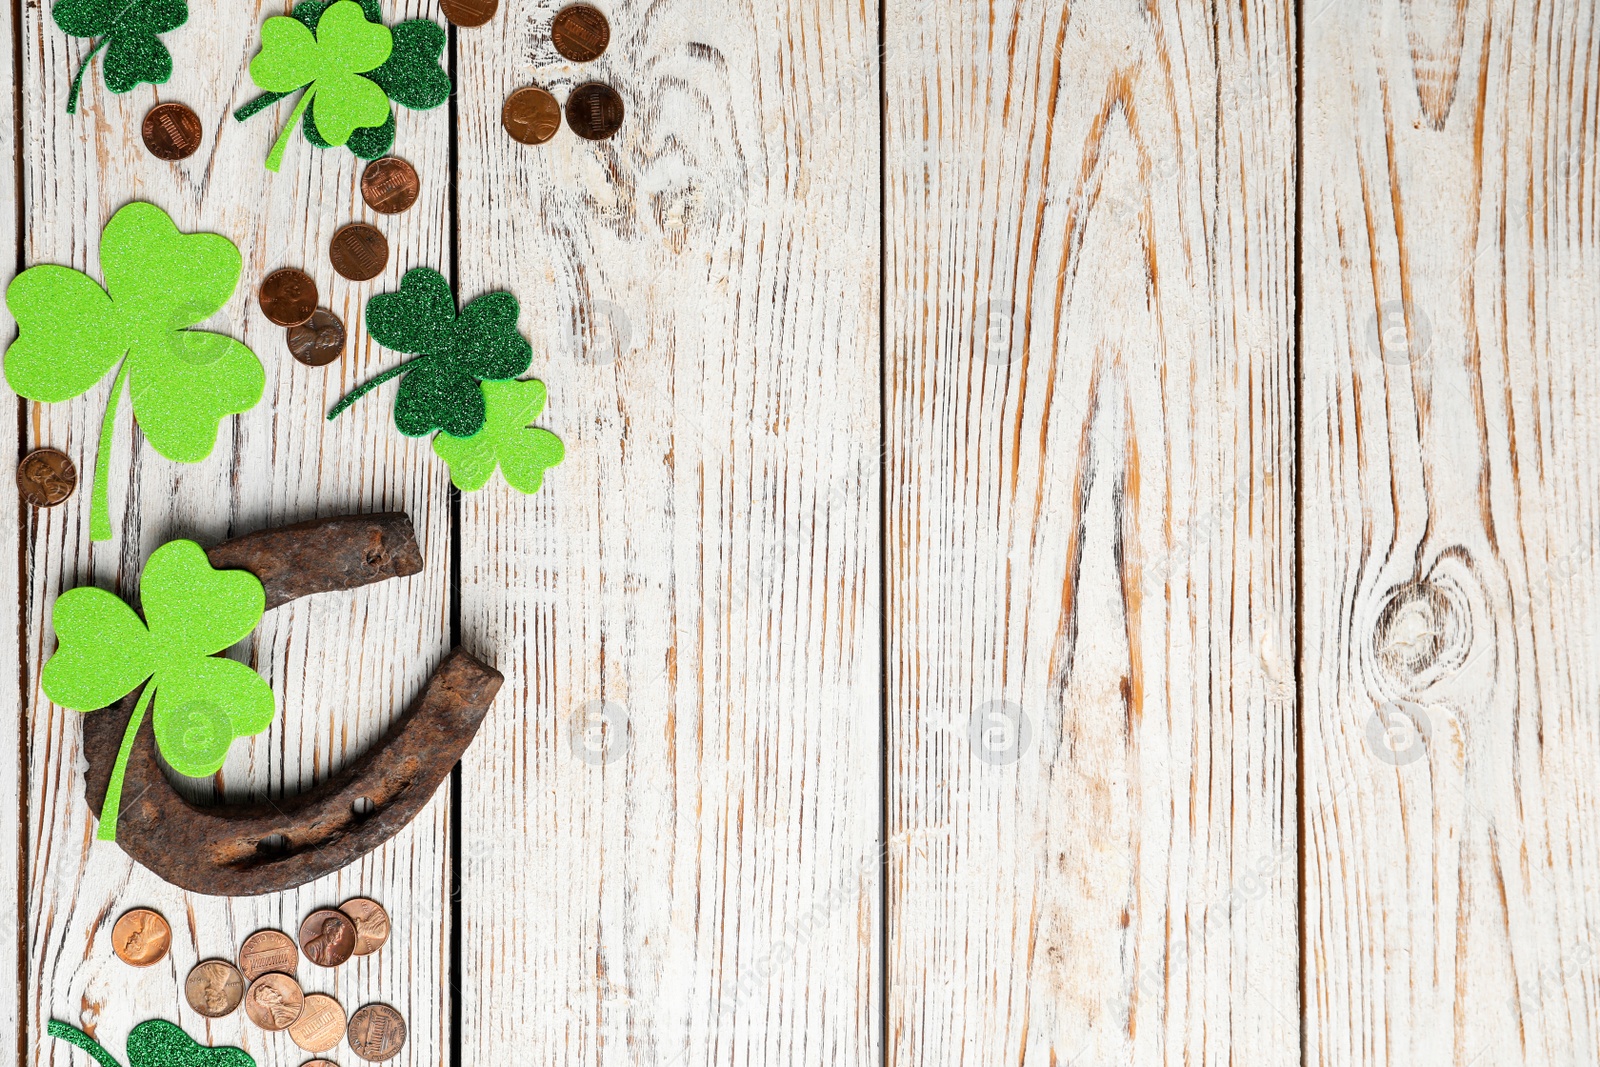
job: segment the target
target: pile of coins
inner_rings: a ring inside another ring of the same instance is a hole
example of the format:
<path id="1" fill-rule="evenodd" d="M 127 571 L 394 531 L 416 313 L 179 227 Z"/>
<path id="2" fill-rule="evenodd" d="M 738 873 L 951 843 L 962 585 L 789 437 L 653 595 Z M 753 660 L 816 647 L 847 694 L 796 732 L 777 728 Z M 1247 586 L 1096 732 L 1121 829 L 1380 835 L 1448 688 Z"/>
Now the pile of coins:
<path id="1" fill-rule="evenodd" d="M 502 125 L 512 139 L 522 144 L 537 145 L 549 141 L 559 129 L 563 110 L 550 92 L 538 86 L 525 86 L 512 92 L 502 107 Z M 587 63 L 601 57 L 610 43 L 610 26 L 603 13 L 591 5 L 581 3 L 568 6 L 556 14 L 551 28 L 552 44 L 563 57 L 574 62 Z M 565 110 L 566 123 L 576 134 L 588 140 L 602 140 L 613 136 L 621 126 L 624 116 L 624 105 L 620 94 L 610 86 L 597 81 L 576 86 L 569 95 Z"/>

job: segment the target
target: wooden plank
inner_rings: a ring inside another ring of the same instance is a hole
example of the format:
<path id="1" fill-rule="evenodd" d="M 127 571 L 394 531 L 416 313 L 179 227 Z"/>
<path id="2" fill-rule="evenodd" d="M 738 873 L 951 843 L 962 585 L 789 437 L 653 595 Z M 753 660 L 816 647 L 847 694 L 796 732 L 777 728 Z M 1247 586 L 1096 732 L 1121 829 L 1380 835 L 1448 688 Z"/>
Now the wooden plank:
<path id="1" fill-rule="evenodd" d="M 151 200 L 173 215 L 181 229 L 220 232 L 238 243 L 246 261 L 241 288 L 212 323 L 251 344 L 267 368 L 266 396 L 255 409 L 224 424 L 216 454 L 200 465 L 175 465 L 145 447 L 124 404 L 115 435 L 111 503 L 116 539 L 90 547 L 87 482 L 109 382 L 74 402 L 29 406 L 30 440 L 66 449 L 86 474 L 74 500 L 36 519 L 28 530 L 26 663 L 32 685 L 55 642 L 47 620 L 58 591 L 88 582 L 132 594 L 145 557 L 165 540 L 185 534 L 209 543 L 267 525 L 354 510 L 404 509 L 414 518 L 425 551 L 425 573 L 354 594 L 315 598 L 272 612 L 244 647 L 244 656 L 271 681 L 280 715 L 268 734 L 236 748 L 214 786 L 230 797 L 289 793 L 355 757 L 393 719 L 447 649 L 449 536 L 446 474 L 425 443 L 404 439 L 393 429 L 387 400 L 370 399 L 329 425 L 322 415 L 342 392 L 397 358 L 366 340 L 360 316 L 367 295 L 393 289 L 410 265 L 448 266 L 448 114 L 399 112 L 399 148 L 423 176 L 422 199 L 405 216 L 373 219 L 359 199 L 359 161 L 343 150 L 319 152 L 295 136 L 280 175 L 263 170 L 263 161 L 290 104 L 240 125 L 228 113 L 256 94 L 245 71 L 266 14 L 256 5 L 190 5 L 190 23 L 166 38 L 178 59 L 171 83 L 112 97 L 94 63 L 77 117 L 65 114 L 66 91 L 87 43 L 66 37 L 38 3 L 24 9 L 27 262 L 64 263 L 98 275 L 98 235 L 106 219 L 131 198 Z M 76 1064 L 82 1056 L 43 1035 L 52 1016 L 86 1026 L 119 1055 L 129 1028 L 152 1015 L 174 1020 L 211 1043 L 240 1045 L 265 1064 L 304 1060 L 285 1033 L 265 1035 L 237 1015 L 208 1024 L 186 1005 L 181 982 L 197 958 L 234 955 L 243 938 L 261 926 L 294 930 L 309 911 L 361 893 L 382 901 L 395 917 L 394 935 L 381 953 L 331 972 L 302 965 L 307 991 L 331 991 L 351 1009 L 370 1000 L 388 1000 L 405 1014 L 417 1063 L 442 1054 L 449 1025 L 448 795 L 443 791 L 410 828 L 359 864 L 294 892 L 235 902 L 179 892 L 132 865 L 115 846 L 93 842 L 95 825 L 83 801 L 78 714 L 54 707 L 35 689 L 28 694 L 27 1050 L 32 1063 Z M 354 339 L 344 361 L 323 371 L 298 365 L 256 304 L 255 289 L 268 270 L 287 265 L 308 269 Z M 108 935 L 118 913 L 140 904 L 163 910 L 175 929 L 173 955 L 161 966 L 137 973 L 114 959 Z M 355 217 L 374 220 L 392 244 L 389 268 L 375 281 L 356 285 L 336 279 L 325 253 L 334 229 Z M 139 122 L 157 100 L 184 100 L 201 114 L 206 137 L 199 153 L 178 165 L 157 161 L 142 147 Z M 432 3 L 411 0 L 385 7 L 390 18 L 434 13 Z"/>
<path id="2" fill-rule="evenodd" d="M 23 521 L 16 492 L 0 492 L 0 604 L 20 604 L 16 616 L 7 612 L 0 641 L 0 796 L 22 797 L 24 776 L 20 652 L 22 645 L 20 594 L 20 539 Z M 15 275 L 18 250 L 18 215 L 19 197 L 16 93 L 0 93 L 0 249 L 4 249 L 5 262 L 0 263 L 0 294 Z M 0 1034 L 16 1035 L 14 1050 L 9 1041 L 0 1047 L 0 1057 L 21 1059 L 25 1045 L 20 1026 L 22 1018 L 21 938 L 0 939 L 0 1022 Z M 20 929 L 25 920 L 23 820 L 18 817 L 15 832 L 0 833 L 0 884 L 15 906 L 9 913 Z M 0 68 L 13 73 L 20 69 L 15 30 L 16 9 L 8 4 L 0 23 Z M 0 389 L 0 424 L 18 457 L 23 443 L 11 428 L 18 426 L 18 398 L 8 390 Z M 15 333 L 15 322 L 0 299 L 0 344 L 8 343 Z"/>
<path id="3" fill-rule="evenodd" d="M 1314 1064 L 1546 1064 L 1595 1062 L 1600 1055 L 1597 864 L 1594 707 L 1600 682 L 1594 409 L 1600 401 L 1595 338 L 1600 335 L 1600 232 L 1595 147 L 1600 141 L 1595 5 L 1528 6 L 1487 0 L 1447 5 L 1384 2 L 1330 6 L 1306 27 L 1303 377 L 1305 798 L 1306 1062 Z"/>
<path id="4" fill-rule="evenodd" d="M 523 301 L 523 325 L 536 342 L 534 373 L 551 387 L 545 425 L 564 437 L 568 456 L 536 497 L 520 498 L 499 484 L 462 500 L 462 627 L 467 648 L 499 660 L 509 695 L 464 763 L 463 1052 L 465 1062 L 536 1064 L 872 1063 L 879 1059 L 879 917 L 878 325 L 878 163 L 875 14 L 870 6 L 829 0 L 796 7 L 676 2 L 604 6 L 613 27 L 608 54 L 586 67 L 563 62 L 548 41 L 555 2 L 506 6 L 485 30 L 460 33 L 460 192 L 462 297 L 508 287 Z M 618 86 L 629 115 L 613 141 L 587 144 L 566 128 L 543 147 L 518 146 L 500 128 L 501 102 L 520 84 L 544 83 L 559 99 L 588 79 Z"/>
<path id="5" fill-rule="evenodd" d="M 1293 139 L 1291 13 L 1287 6 L 1073 3 L 937 4 L 906 1 L 886 6 L 888 643 L 889 765 L 889 1059 L 894 1065 L 1298 1062 L 1291 458 Z"/>

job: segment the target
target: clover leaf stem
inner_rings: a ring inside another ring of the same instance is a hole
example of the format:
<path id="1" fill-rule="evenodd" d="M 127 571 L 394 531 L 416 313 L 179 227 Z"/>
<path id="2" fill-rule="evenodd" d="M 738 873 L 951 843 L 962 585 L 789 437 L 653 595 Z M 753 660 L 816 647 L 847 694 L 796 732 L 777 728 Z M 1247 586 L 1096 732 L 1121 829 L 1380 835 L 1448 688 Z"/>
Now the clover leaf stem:
<path id="1" fill-rule="evenodd" d="M 289 138 L 316 91 L 316 87 L 314 83 L 303 94 L 293 110 L 279 137 L 272 147 L 266 162 L 266 169 L 275 173 L 279 171 Z"/>
<path id="2" fill-rule="evenodd" d="M 67 108 L 67 114 L 75 114 L 83 79 L 92 59 L 108 42 L 108 37 L 102 37 L 95 46 L 82 61 L 71 86 Z"/>
<path id="3" fill-rule="evenodd" d="M 409 360 L 381 374 L 358 387 L 342 398 L 328 414 L 327 419 L 331 421 L 361 397 L 378 386 L 402 373 L 412 365 L 417 360 Z"/>
<path id="4" fill-rule="evenodd" d="M 67 1041 L 86 1052 L 103 1067 L 122 1067 L 119 1062 L 93 1038 L 83 1031 L 63 1021 L 52 1019 L 47 1023 L 47 1032 L 49 1036 Z"/>
<path id="5" fill-rule="evenodd" d="M 119 369 L 112 386 L 112 390 L 102 422 L 99 446 L 96 457 L 94 478 L 91 497 L 90 533 L 92 541 L 106 541 L 112 537 L 108 500 L 109 465 L 117 410 L 127 372 L 126 358 Z"/>
<path id="6" fill-rule="evenodd" d="M 138 730 L 155 691 L 155 682 L 152 678 L 144 687 L 128 723 L 111 776 L 102 808 L 97 840 L 114 841 L 120 810 L 120 803 L 124 776 Z"/>

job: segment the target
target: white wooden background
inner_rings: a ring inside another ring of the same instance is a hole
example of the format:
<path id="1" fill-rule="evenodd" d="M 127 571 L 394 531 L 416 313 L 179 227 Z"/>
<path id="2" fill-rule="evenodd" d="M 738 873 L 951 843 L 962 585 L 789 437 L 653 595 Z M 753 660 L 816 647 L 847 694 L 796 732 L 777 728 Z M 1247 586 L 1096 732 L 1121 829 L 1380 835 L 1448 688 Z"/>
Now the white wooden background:
<path id="1" fill-rule="evenodd" d="M 192 4 L 172 83 L 114 98 L 92 71 L 78 117 L 63 107 L 84 44 L 56 30 L 44 0 L 16 1 L 0 32 L 19 90 L 1 97 L 0 146 L 15 166 L 0 213 L 18 260 L 96 269 L 99 228 L 129 198 L 154 200 L 186 229 L 225 232 L 246 254 L 245 284 L 216 322 L 255 346 L 269 368 L 266 402 L 230 423 L 207 464 L 175 466 L 144 448 L 123 411 L 113 456 L 115 541 L 89 546 L 86 491 L 55 511 L 0 516 L 0 596 L 18 596 L 17 641 L 0 647 L 0 792 L 18 797 L 16 832 L 0 832 L 0 868 L 16 885 L 18 938 L 0 940 L 0 1027 L 24 1064 L 85 1062 L 42 1030 L 52 1016 L 90 1027 L 116 1052 L 134 1023 L 156 1014 L 278 1066 L 310 1058 L 236 1017 L 207 1024 L 181 1001 L 191 963 L 358 892 L 382 900 L 397 921 L 390 946 L 307 987 L 398 1004 L 412 1025 L 403 1064 L 742 1065 L 1592 1065 L 1600 1060 L 1600 496 L 1600 18 L 1593 0 L 1308 0 L 1302 5 L 1030 0 L 607 3 L 614 43 L 597 64 L 570 65 L 548 43 L 557 0 L 506 0 L 489 26 L 454 33 L 452 107 L 401 115 L 398 149 L 423 175 L 422 200 L 405 216 L 374 219 L 360 201 L 358 160 L 294 140 L 280 175 L 260 166 L 287 108 L 235 124 L 268 3 Z M 197 793 L 290 793 L 359 753 L 391 720 L 454 639 L 498 664 L 508 681 L 459 777 L 394 841 L 351 869 L 280 897 L 231 902 L 174 891 L 94 839 L 82 794 L 79 720 L 37 693 L 55 595 L 84 581 L 130 590 L 148 552 L 178 534 L 210 539 L 315 515 L 382 507 L 408 510 L 425 543 L 423 575 L 273 612 L 248 652 L 280 696 L 281 719 Z M 512 289 L 568 456 L 539 494 L 452 494 L 442 462 L 391 427 L 388 389 L 328 425 L 321 415 L 344 390 L 397 358 L 364 338 L 362 306 L 416 264 L 454 273 L 462 296 Z M 518 146 L 498 126 L 503 97 L 530 82 L 557 92 L 598 77 L 623 91 L 629 117 L 615 140 Z M 327 371 L 297 365 L 253 299 L 266 271 L 308 268 L 354 337 L 351 355 Z M 0 392 L 0 423 L 89 465 L 108 384 L 78 401 L 41 407 Z M 171 961 L 136 973 L 110 955 L 110 922 L 136 904 L 161 908 L 176 928 Z M 148 106 L 170 98 L 195 106 L 207 128 L 201 152 L 174 166 L 146 154 L 137 129 Z M 325 256 L 334 229 L 360 217 L 388 233 L 391 266 L 370 284 L 338 280 Z M 435 0 L 387 0 L 389 17 L 439 16 Z"/>

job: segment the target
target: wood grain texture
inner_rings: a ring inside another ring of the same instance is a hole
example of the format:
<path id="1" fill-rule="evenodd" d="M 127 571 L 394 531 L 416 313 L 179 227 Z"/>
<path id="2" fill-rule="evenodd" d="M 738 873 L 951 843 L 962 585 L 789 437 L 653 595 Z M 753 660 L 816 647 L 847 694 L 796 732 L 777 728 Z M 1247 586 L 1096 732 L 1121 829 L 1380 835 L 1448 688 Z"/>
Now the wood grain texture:
<path id="1" fill-rule="evenodd" d="M 460 32 L 460 190 L 462 297 L 506 287 L 517 294 L 551 403 L 539 422 L 563 436 L 568 456 L 536 497 L 520 498 L 500 484 L 462 500 L 462 645 L 500 660 L 508 694 L 464 762 L 463 1062 L 538 1064 L 866 1064 L 879 1060 L 879 946 L 878 285 L 876 22 L 870 6 L 828 0 L 799 6 L 661 1 L 605 5 L 613 40 L 604 58 L 582 68 L 562 61 L 548 42 L 555 2 L 507 5 L 483 31 Z M 618 86 L 629 117 L 611 142 L 587 144 L 565 128 L 546 146 L 518 146 L 500 128 L 501 101 L 520 84 L 543 83 L 560 99 L 588 79 Z"/>
<path id="2" fill-rule="evenodd" d="M 232 798 L 289 794 L 353 758 L 399 714 L 446 649 L 449 517 L 444 470 L 423 443 L 402 438 L 393 428 L 386 400 L 371 397 L 330 425 L 322 415 L 342 392 L 397 357 L 366 342 L 360 312 L 369 294 L 393 289 L 409 265 L 447 266 L 448 113 L 399 113 L 399 147 L 423 176 L 422 200 L 403 217 L 374 219 L 392 244 L 389 268 L 373 283 L 346 284 L 329 268 L 326 247 L 337 225 L 369 215 L 359 197 L 359 161 L 343 150 L 320 152 L 295 136 L 280 175 L 262 167 L 289 102 L 240 125 L 229 112 L 256 94 L 245 73 L 263 22 L 280 4 L 190 4 L 190 23 L 165 38 L 177 57 L 172 82 L 114 97 L 105 90 L 97 58 L 76 117 L 65 114 L 65 97 L 75 66 L 89 45 L 57 30 L 44 3 L 24 6 L 26 258 L 97 272 L 99 230 L 115 210 L 134 197 L 157 203 L 184 229 L 218 231 L 238 243 L 246 262 L 239 290 L 210 326 L 241 336 L 267 368 L 266 397 L 255 409 L 224 423 L 216 452 L 204 463 L 182 466 L 159 457 L 138 437 L 124 402 L 112 455 L 113 541 L 90 546 L 87 479 L 69 503 L 36 518 L 28 531 L 25 659 L 31 683 L 56 644 L 48 619 L 58 592 L 88 582 L 132 595 L 144 560 L 164 540 L 187 535 L 210 544 L 257 528 L 352 510 L 404 510 L 413 516 L 424 551 L 424 573 L 351 593 L 314 598 L 273 611 L 238 652 L 273 684 L 280 715 L 268 733 L 237 745 L 212 788 Z M 239 1044 L 265 1064 L 304 1060 L 285 1033 L 266 1035 L 237 1015 L 208 1024 L 184 1003 L 180 984 L 197 958 L 234 955 L 246 935 L 267 925 L 293 931 L 308 912 L 358 894 L 380 899 L 397 918 L 393 937 L 381 953 L 330 972 L 302 964 L 306 990 L 333 992 L 350 1008 L 381 998 L 403 1010 L 416 1049 L 444 1048 L 448 1026 L 448 790 L 442 792 L 410 828 L 354 867 L 281 896 L 232 902 L 176 891 L 93 837 L 96 828 L 82 797 L 79 714 L 52 706 L 35 688 L 27 694 L 27 1051 L 30 1063 L 77 1064 L 82 1056 L 43 1034 L 51 1016 L 86 1027 L 119 1056 L 129 1028 L 148 1016 L 171 1018 L 208 1043 Z M 289 358 L 282 329 L 267 323 L 254 296 L 267 271 L 285 265 L 308 269 L 354 339 L 345 360 L 327 369 L 308 369 Z M 29 441 L 61 447 L 89 472 L 109 382 L 75 401 L 29 407 Z M 161 909 L 175 928 L 173 952 L 163 965 L 136 973 L 115 959 L 108 937 L 117 914 L 136 904 Z M 176 99 L 196 108 L 206 132 L 200 152 L 177 165 L 159 162 L 142 147 L 139 122 L 156 101 Z M 389 16 L 434 14 L 431 3 L 385 4 Z"/>
<path id="3" fill-rule="evenodd" d="M 1590 1064 L 1600 1058 L 1600 863 L 1595 832 L 1600 574 L 1596 509 L 1600 232 L 1595 145 L 1600 144 L 1600 35 L 1594 3 L 1537 5 L 1495 0 L 1423 3 L 1332 4 L 1306 27 L 1303 232 L 1303 470 L 1306 1047 L 1308 1064 Z"/>
<path id="4" fill-rule="evenodd" d="M 21 545 L 25 519 L 17 493 L 9 484 L 0 484 L 0 605 L 19 604 L 15 616 L 7 610 L 0 631 L 0 797 L 24 797 L 24 768 L 21 745 L 23 722 L 20 660 L 23 637 L 20 591 Z M 0 293 L 15 275 L 20 190 L 16 179 L 20 148 L 17 136 L 17 93 L 0 93 L 0 248 L 7 251 L 0 268 Z M 0 1050 L 0 1057 L 22 1059 L 26 1046 L 23 1028 L 23 953 L 21 936 L 0 937 L 0 1036 Z M 26 899 L 23 893 L 26 843 L 21 803 L 17 803 L 15 820 L 0 821 L 0 894 L 6 894 L 14 909 L 4 913 L 21 930 L 26 922 Z M 0 68 L 13 75 L 19 69 L 12 7 L 8 4 L 0 20 Z M 7 449 L 4 456 L 21 458 L 20 441 L 12 436 L 18 424 L 18 398 L 7 389 L 0 388 L 0 431 L 19 448 Z M 15 334 L 15 322 L 0 299 L 0 339 L 7 341 Z M 8 469 L 10 464 L 0 460 L 0 470 Z M 11 476 L 0 472 L 0 480 Z"/>
<path id="5" fill-rule="evenodd" d="M 905 0 L 887 5 L 887 393 L 889 810 L 889 1064 L 1290 1064 L 1298 1061 L 1291 462 L 1293 149 L 1292 12 L 1282 5 L 1054 3 L 936 4 Z"/>

